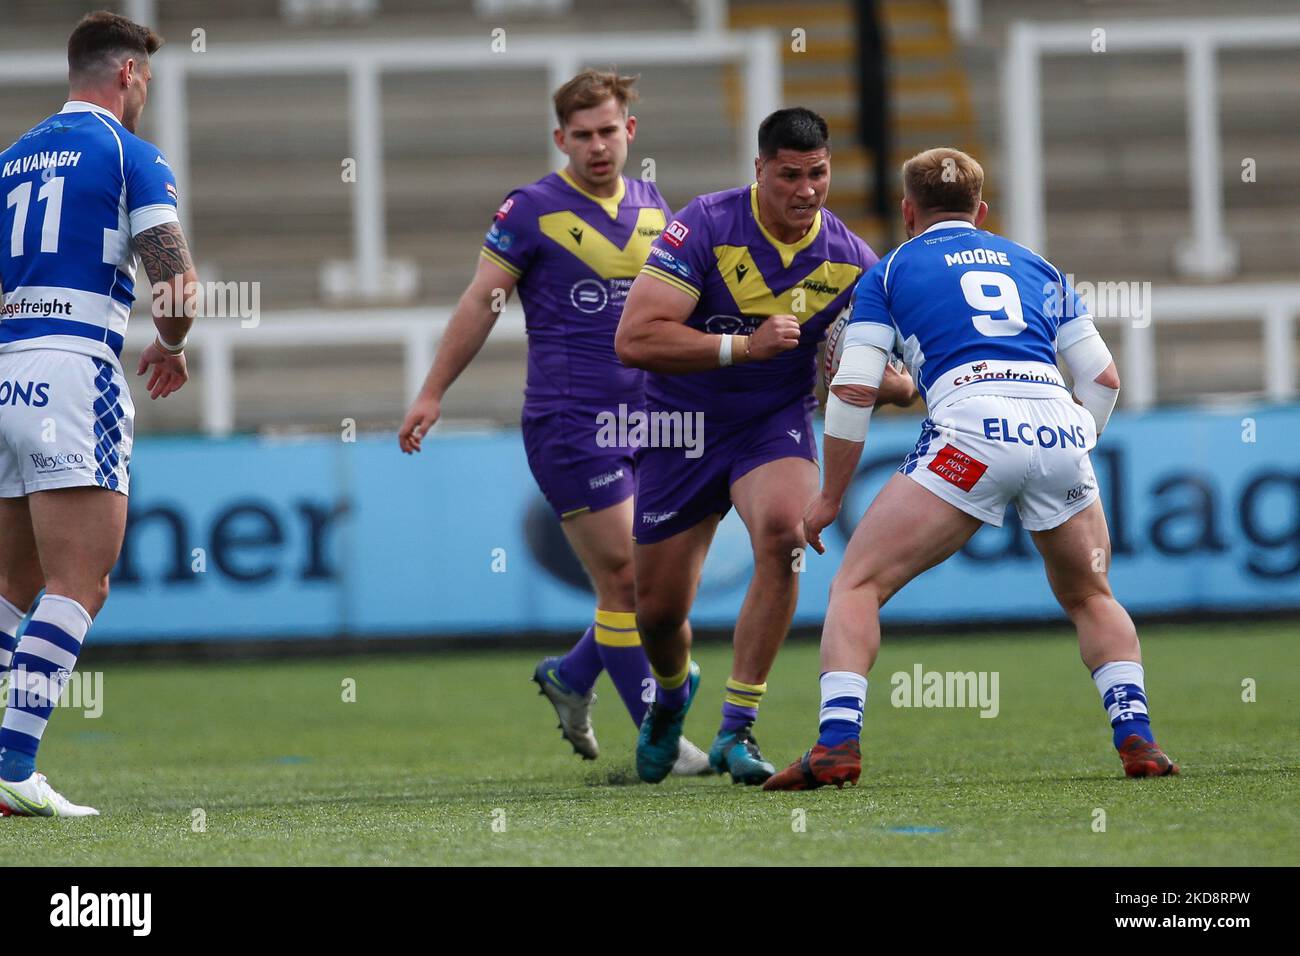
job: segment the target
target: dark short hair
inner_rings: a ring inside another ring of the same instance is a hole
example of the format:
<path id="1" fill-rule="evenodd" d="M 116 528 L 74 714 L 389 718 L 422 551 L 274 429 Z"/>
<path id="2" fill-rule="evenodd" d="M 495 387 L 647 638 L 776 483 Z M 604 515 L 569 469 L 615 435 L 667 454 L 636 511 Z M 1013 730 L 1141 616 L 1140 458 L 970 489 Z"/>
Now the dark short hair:
<path id="1" fill-rule="evenodd" d="M 162 39 L 150 29 L 112 12 L 102 10 L 87 14 L 76 26 L 68 40 L 68 59 L 70 75 L 76 77 L 92 71 L 108 57 L 133 54 L 143 58 L 153 54 L 162 46 Z"/>
<path id="2" fill-rule="evenodd" d="M 781 148 L 804 152 L 825 148 L 829 151 L 830 146 L 828 126 L 824 118 L 812 110 L 802 107 L 793 107 L 775 111 L 763 120 L 758 131 L 758 141 L 759 155 L 765 159 L 773 157 Z"/>

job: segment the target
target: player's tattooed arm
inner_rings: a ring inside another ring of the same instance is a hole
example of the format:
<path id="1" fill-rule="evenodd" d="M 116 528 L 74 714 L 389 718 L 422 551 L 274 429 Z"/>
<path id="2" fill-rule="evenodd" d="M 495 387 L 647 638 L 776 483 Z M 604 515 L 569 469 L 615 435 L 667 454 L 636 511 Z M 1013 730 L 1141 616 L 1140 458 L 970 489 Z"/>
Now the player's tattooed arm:
<path id="1" fill-rule="evenodd" d="M 152 399 L 166 397 L 181 388 L 189 380 L 184 350 L 185 341 L 197 311 L 200 287 L 187 242 L 180 224 L 172 221 L 143 231 L 134 237 L 133 246 L 150 280 L 152 297 L 151 310 L 158 337 L 142 351 L 137 370 L 138 376 L 150 372 L 147 388 Z"/>
<path id="2" fill-rule="evenodd" d="M 179 223 L 173 222 L 163 224 L 144 231 L 134 238 L 134 247 L 152 284 L 174 281 L 178 277 L 195 270 L 186 239 Z"/>
<path id="3" fill-rule="evenodd" d="M 160 332 L 168 341 L 178 341 L 184 338 L 196 311 L 199 287 L 198 278 L 186 238 L 180 224 L 172 221 L 146 230 L 134 237 L 133 246 L 150 281 L 153 300 L 153 313 Z"/>

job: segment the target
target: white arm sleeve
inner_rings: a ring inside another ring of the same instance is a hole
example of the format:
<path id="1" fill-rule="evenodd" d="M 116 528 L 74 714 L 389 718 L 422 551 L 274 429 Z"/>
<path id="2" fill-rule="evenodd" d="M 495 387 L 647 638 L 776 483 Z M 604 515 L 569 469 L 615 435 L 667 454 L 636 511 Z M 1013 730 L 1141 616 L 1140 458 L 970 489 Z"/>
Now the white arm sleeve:
<path id="1" fill-rule="evenodd" d="M 1081 317 L 1069 323 L 1070 333 L 1066 346 L 1059 349 L 1059 356 L 1074 379 L 1074 393 L 1096 422 L 1098 434 L 1103 431 L 1114 409 L 1119 391 L 1099 384 L 1095 380 L 1112 362 L 1111 354 L 1090 318 Z"/>
<path id="2" fill-rule="evenodd" d="M 877 389 L 882 382 L 888 358 L 887 351 L 875 345 L 859 344 L 848 342 L 844 350 L 831 386 L 850 385 L 862 385 Z"/>
<path id="3" fill-rule="evenodd" d="M 833 391 L 836 386 L 857 385 L 878 388 L 882 382 L 888 358 L 886 351 L 873 345 L 848 344 L 845 348 L 837 371 L 832 383 L 832 392 L 828 398 L 825 419 L 825 436 L 856 442 L 864 442 L 866 437 L 873 408 L 853 405 L 840 399 Z"/>

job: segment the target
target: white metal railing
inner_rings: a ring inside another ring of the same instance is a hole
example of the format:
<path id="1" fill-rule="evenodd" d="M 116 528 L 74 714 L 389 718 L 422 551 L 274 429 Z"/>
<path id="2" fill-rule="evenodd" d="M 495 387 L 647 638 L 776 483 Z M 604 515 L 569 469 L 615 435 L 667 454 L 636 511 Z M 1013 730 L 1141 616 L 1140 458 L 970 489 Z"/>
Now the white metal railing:
<path id="1" fill-rule="evenodd" d="M 697 30 L 704 32 L 714 32 L 725 29 L 728 19 L 729 0 L 693 0 L 692 6 Z M 123 13 L 134 22 L 157 28 L 156 0 L 123 0 Z M 962 21 L 970 20 L 977 25 L 979 0 L 949 0 L 950 7 L 960 10 Z M 300 5 L 305 12 L 311 8 L 311 0 L 281 0 L 281 16 L 292 22 L 302 15 L 292 8 Z M 555 4 L 567 7 L 572 0 L 554 0 Z M 479 16 L 495 14 L 492 10 L 479 12 Z M 364 6 L 373 7 L 376 0 L 369 0 Z M 319 5 L 329 8 L 331 3 L 320 3 L 316 0 Z"/>
<path id="2" fill-rule="evenodd" d="M 694 12 L 697 30 L 704 33 L 720 33 L 726 29 L 729 19 L 729 0 L 694 0 Z"/>
<path id="3" fill-rule="evenodd" d="M 1177 267 L 1185 274 L 1218 280 L 1236 271 L 1236 249 L 1224 231 L 1216 54 L 1219 49 L 1300 48 L 1300 16 L 1210 19 L 1110 20 L 1105 23 L 1105 54 L 1092 52 L 1097 21 L 1042 24 L 1017 21 L 1010 29 L 1002 75 L 1002 99 L 1005 164 L 1004 180 L 1008 196 L 1010 237 L 1046 255 L 1040 62 L 1045 55 L 1089 55 L 1182 50 L 1185 60 L 1191 224 L 1188 242 L 1177 251 Z"/>
<path id="4" fill-rule="evenodd" d="M 137 23 L 157 29 L 156 8 L 156 0 L 124 0 L 122 12 L 127 18 Z"/>
<path id="5" fill-rule="evenodd" d="M 416 396 L 432 364 L 436 345 L 452 315 L 451 307 L 383 309 L 359 322 L 356 310 L 295 310 L 259 316 L 255 324 L 238 318 L 198 318 L 188 337 L 188 350 L 199 358 L 193 376 L 201 391 L 200 426 L 205 435 L 224 436 L 234 431 L 237 394 L 234 379 L 234 354 L 239 349 L 324 347 L 358 344 L 395 344 L 403 346 L 404 392 L 408 402 Z M 527 339 L 521 310 L 514 304 L 501 311 L 489 341 L 521 343 Z M 127 349 L 136 355 L 156 334 L 148 315 L 135 314 L 127 333 Z"/>
<path id="6" fill-rule="evenodd" d="M 199 360 L 194 376 L 201 393 L 201 429 L 214 437 L 232 433 L 236 418 L 236 392 L 233 373 L 234 353 L 239 349 L 370 344 L 397 344 L 403 346 L 405 394 L 409 401 L 417 394 L 431 363 L 437 341 L 450 318 L 451 307 L 384 310 L 358 323 L 355 310 L 305 310 L 264 315 L 256 326 L 244 327 L 239 319 L 200 318 L 188 339 Z M 1118 327 L 1121 350 L 1124 406 L 1137 411 L 1154 406 L 1157 394 L 1156 329 L 1182 323 L 1259 322 L 1263 325 L 1262 390 L 1270 401 L 1287 401 L 1297 397 L 1296 322 L 1300 315 L 1300 284 L 1243 284 L 1205 287 L 1156 287 L 1141 319 L 1097 318 L 1104 330 Z M 522 343 L 526 338 L 521 312 L 513 305 L 502 313 L 489 341 Z M 147 316 L 136 315 L 128 333 L 128 347 L 136 354 L 155 334 Z"/>
<path id="7" fill-rule="evenodd" d="M 1102 328 L 1119 326 L 1121 351 L 1121 401 L 1125 407 L 1139 411 L 1155 406 L 1157 397 L 1156 328 L 1180 324 L 1236 323 L 1259 322 L 1263 328 L 1263 393 L 1272 401 L 1287 401 L 1297 397 L 1295 322 L 1300 315 L 1300 283 L 1262 283 L 1207 286 L 1155 286 L 1148 315 L 1138 318 L 1097 318 Z"/>
<path id="8" fill-rule="evenodd" d="M 703 32 L 714 32 L 725 29 L 728 19 L 729 0 L 693 0 L 693 11 L 697 29 Z M 123 13 L 134 22 L 157 28 L 156 0 L 123 0 Z M 949 0 L 950 6 L 963 8 L 964 15 L 978 21 L 978 0 Z M 292 22 L 298 18 L 292 8 L 294 4 L 285 0 L 281 2 L 281 15 Z M 310 9 L 309 0 L 298 0 L 298 4 L 305 8 Z M 569 0 L 556 0 L 567 6 Z M 374 0 L 370 0 L 368 6 L 374 6 Z M 974 14 L 968 13 L 973 6 Z"/>
<path id="9" fill-rule="evenodd" d="M 586 62 L 669 65 L 736 62 L 744 76 L 744 111 L 735 159 L 738 182 L 752 179 L 753 136 L 763 118 L 781 105 L 782 63 L 779 37 L 771 31 L 710 32 L 702 31 L 504 37 L 505 51 L 495 53 L 490 35 L 449 40 L 311 41 L 237 45 L 194 53 L 182 43 L 164 48 L 154 58 L 150 109 L 156 112 L 159 141 L 184 195 L 191 176 L 187 83 L 196 77 L 304 75 L 343 72 L 348 78 L 349 148 L 359 171 L 352 189 L 352 283 L 360 299 L 382 298 L 388 266 L 384 190 L 384 152 L 380 80 L 384 73 L 493 69 L 546 69 L 546 88 L 536 88 L 539 113 L 539 153 L 545 142 L 548 162 L 555 163 L 559 155 L 552 143 L 550 94 Z M 50 54 L 12 53 L 0 58 L 0 84 L 49 83 L 66 79 L 66 59 Z M 180 211 L 192 247 L 198 248 L 187 203 Z M 716 19 L 718 4 L 707 4 L 701 9 Z"/>
<path id="10" fill-rule="evenodd" d="M 974 41 L 978 36 L 980 28 L 981 14 L 981 7 L 980 0 L 948 0 L 948 17 L 950 30 L 956 38 L 964 42 Z"/>

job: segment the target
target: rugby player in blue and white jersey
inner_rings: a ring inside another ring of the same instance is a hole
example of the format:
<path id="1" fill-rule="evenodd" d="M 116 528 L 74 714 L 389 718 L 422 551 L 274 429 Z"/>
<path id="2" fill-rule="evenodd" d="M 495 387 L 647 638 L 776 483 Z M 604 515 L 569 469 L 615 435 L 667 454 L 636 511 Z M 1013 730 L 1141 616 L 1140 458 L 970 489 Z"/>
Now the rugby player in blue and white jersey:
<path id="1" fill-rule="evenodd" d="M 188 381 L 183 345 L 193 318 L 192 297 L 198 281 L 177 215 L 176 179 L 158 149 L 135 135 L 151 76 L 149 57 L 162 43 L 152 31 L 115 14 L 101 11 L 82 18 L 68 40 L 70 99 L 59 112 L 40 122 L 0 155 L 0 287 L 4 291 L 0 317 L 0 673 L 10 672 L 10 693 L 0 733 L 0 813 L 30 816 L 87 816 L 99 811 L 69 802 L 34 767 L 42 736 L 94 618 L 108 598 L 108 576 L 119 554 L 125 527 L 134 408 L 120 362 L 129 312 L 134 300 L 135 256 L 139 255 L 152 286 L 157 338 L 142 353 L 136 374 L 151 372 L 146 389 L 154 400 L 172 394 Z M 18 630 L 29 608 L 32 616 L 25 629 Z"/>
<path id="2" fill-rule="evenodd" d="M 1050 587 L 1077 629 L 1081 655 L 1101 695 L 1125 772 L 1134 778 L 1179 772 L 1152 737 L 1138 638 L 1133 622 L 1111 592 L 1107 574 L 1111 543 L 1089 455 L 1113 410 L 1120 385 L 1115 365 L 1091 318 L 1059 270 L 1026 248 L 978 228 L 989 209 L 982 199 L 983 169 L 971 157 L 955 149 L 937 148 L 918 154 L 903 165 L 903 216 L 910 239 L 877 264 L 861 281 L 826 413 L 823 487 L 805 511 L 806 538 L 821 553 L 820 532 L 835 519 L 860 457 L 889 353 L 897 341 L 930 409 L 916 448 L 859 521 L 833 582 L 822 638 L 820 736 L 814 748 L 764 784 L 767 790 L 799 790 L 859 780 L 860 736 L 870 671 L 880 646 L 879 608 L 910 580 L 954 554 L 985 523 L 1000 527 L 1007 504 L 1013 502 L 1044 560 Z M 1057 357 L 1074 378 L 1072 392 L 1058 372 Z"/>

